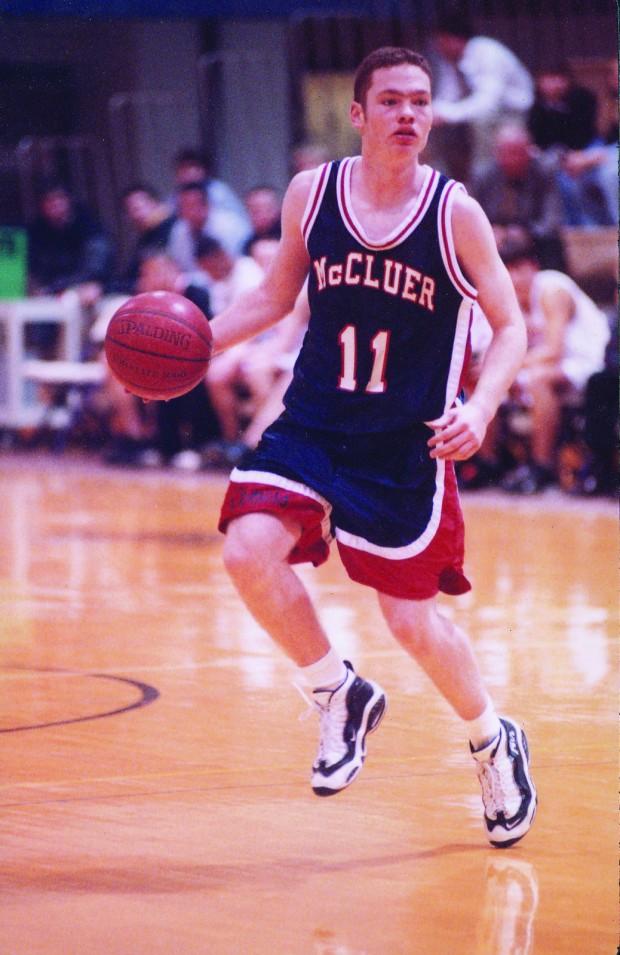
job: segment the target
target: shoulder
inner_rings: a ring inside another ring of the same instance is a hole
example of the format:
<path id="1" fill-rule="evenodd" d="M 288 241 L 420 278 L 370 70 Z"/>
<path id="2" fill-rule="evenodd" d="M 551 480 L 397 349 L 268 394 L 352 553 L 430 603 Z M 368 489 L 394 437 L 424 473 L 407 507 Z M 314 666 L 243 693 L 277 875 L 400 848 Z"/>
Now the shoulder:
<path id="1" fill-rule="evenodd" d="M 485 63 L 489 60 L 494 60 L 501 59 L 508 51 L 499 41 L 486 36 L 473 36 L 467 43 L 464 53 L 463 59 L 469 64 L 473 65 Z"/>
<path id="2" fill-rule="evenodd" d="M 455 189 L 452 210 L 452 226 L 457 242 L 459 238 L 472 238 L 481 233 L 486 237 L 491 230 L 490 224 L 486 214 L 478 201 L 467 193 L 464 187 Z"/>
<path id="3" fill-rule="evenodd" d="M 553 310 L 557 308 L 571 308 L 576 302 L 578 288 L 570 277 L 556 270 L 541 270 L 534 276 L 532 284 L 532 296 L 534 300 L 538 300 L 544 308 Z"/>
<path id="4" fill-rule="evenodd" d="M 294 176 L 289 185 L 283 200 L 282 213 L 282 229 L 284 238 L 290 236 L 292 229 L 299 233 L 313 195 L 315 195 L 320 181 L 329 168 L 330 164 L 326 164 L 315 169 L 303 171 Z"/>
<path id="5" fill-rule="evenodd" d="M 284 202 L 290 207 L 304 209 L 314 185 L 321 173 L 321 170 L 325 167 L 321 166 L 315 169 L 305 170 L 297 174 L 292 178 L 285 195 Z"/>

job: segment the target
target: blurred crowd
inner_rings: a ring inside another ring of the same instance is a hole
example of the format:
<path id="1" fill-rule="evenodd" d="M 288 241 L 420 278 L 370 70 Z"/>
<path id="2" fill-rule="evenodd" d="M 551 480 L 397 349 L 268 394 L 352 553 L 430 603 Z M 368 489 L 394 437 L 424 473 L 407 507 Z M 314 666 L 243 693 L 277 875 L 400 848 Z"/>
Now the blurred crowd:
<path id="1" fill-rule="evenodd" d="M 527 361 L 478 456 L 460 467 L 460 485 L 470 489 L 499 485 L 509 492 L 534 493 L 552 484 L 584 493 L 614 493 L 617 467 L 617 356 L 613 288 L 591 295 L 570 274 L 564 244 L 565 228 L 596 229 L 618 226 L 618 65 L 608 64 L 604 96 L 598 97 L 576 81 L 568 64 L 558 64 L 533 77 L 509 48 L 492 38 L 475 35 L 466 21 L 454 15 L 439 23 L 433 39 L 435 124 L 426 160 L 464 183 L 489 216 L 527 323 L 530 345 Z M 84 360 L 103 362 L 102 345 L 108 320 L 127 295 L 163 289 L 185 294 L 210 317 L 260 281 L 279 246 L 281 195 L 270 183 L 258 183 L 241 197 L 214 175 L 199 149 L 183 149 L 174 159 L 168 195 L 161 195 L 148 183 L 134 182 L 119 197 L 129 253 L 121 264 L 112 239 L 90 211 L 80 204 L 64 182 L 47 180 L 39 185 L 37 218 L 28 224 L 28 295 L 56 295 L 71 290 L 79 299 L 84 317 Z M 203 384 L 178 400 L 146 404 L 129 394 L 105 371 L 102 384 L 81 389 L 74 424 L 81 437 L 102 448 L 106 462 L 139 467 L 167 466 L 191 470 L 233 467 L 279 413 L 308 318 L 308 306 L 303 292 L 290 316 L 274 329 L 213 359 Z M 56 358 L 58 327 L 43 324 L 31 332 L 30 353 L 43 360 Z M 474 382 L 491 332 L 479 312 L 472 328 L 472 359 L 465 388 Z M 331 158 L 320 144 L 306 143 L 291 154 L 291 174 Z M 66 392 L 56 386 L 45 393 L 50 404 L 66 398 Z"/>

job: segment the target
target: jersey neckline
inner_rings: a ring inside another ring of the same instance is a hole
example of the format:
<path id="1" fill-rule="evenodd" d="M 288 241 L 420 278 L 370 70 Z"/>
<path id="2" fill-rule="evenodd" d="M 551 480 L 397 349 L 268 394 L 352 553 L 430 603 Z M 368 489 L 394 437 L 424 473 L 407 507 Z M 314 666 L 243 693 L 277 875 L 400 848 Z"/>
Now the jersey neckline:
<path id="1" fill-rule="evenodd" d="M 353 168 L 361 156 L 343 158 L 340 164 L 337 175 L 337 200 L 342 219 L 347 229 L 360 244 L 372 250 L 384 250 L 397 246 L 409 236 L 422 220 L 431 202 L 439 181 L 439 172 L 428 165 L 417 200 L 412 208 L 407 214 L 386 236 L 379 240 L 370 239 L 355 213 L 351 195 L 351 184 Z"/>

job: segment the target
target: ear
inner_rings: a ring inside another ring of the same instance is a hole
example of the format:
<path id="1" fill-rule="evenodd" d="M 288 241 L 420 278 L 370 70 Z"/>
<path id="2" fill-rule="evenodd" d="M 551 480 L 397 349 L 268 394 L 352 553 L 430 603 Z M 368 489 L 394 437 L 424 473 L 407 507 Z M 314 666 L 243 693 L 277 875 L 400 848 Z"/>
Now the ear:
<path id="1" fill-rule="evenodd" d="M 360 103 L 353 101 L 350 107 L 350 120 L 354 128 L 361 132 L 365 119 L 363 107 Z"/>

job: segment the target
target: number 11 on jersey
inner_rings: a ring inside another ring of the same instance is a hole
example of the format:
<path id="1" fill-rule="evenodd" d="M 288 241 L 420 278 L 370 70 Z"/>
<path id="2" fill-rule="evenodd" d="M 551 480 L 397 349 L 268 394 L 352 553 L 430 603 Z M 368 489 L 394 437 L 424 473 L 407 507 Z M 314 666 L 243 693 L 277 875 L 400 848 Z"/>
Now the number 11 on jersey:
<path id="1" fill-rule="evenodd" d="M 341 349 L 341 371 L 338 382 L 338 386 L 341 390 L 352 391 L 357 390 L 358 384 L 356 375 L 357 371 L 357 338 L 355 325 L 347 325 L 341 331 L 338 338 Z M 374 357 L 370 377 L 364 389 L 364 392 L 378 394 L 386 391 L 386 383 L 384 375 L 386 366 L 390 335 L 389 330 L 380 330 L 373 338 L 370 344 Z"/>

